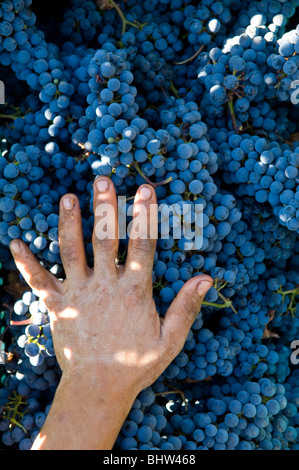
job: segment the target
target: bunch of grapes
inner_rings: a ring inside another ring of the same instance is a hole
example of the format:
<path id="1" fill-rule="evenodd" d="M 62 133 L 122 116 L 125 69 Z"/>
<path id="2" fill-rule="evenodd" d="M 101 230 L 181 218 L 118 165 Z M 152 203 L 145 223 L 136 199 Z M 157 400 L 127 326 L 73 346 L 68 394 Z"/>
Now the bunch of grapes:
<path id="1" fill-rule="evenodd" d="M 154 383 L 138 395 L 116 441 L 116 450 L 281 450 L 298 448 L 298 372 L 291 360 L 292 343 L 299 338 L 299 241 L 299 156 L 298 135 L 299 31 L 295 22 L 299 1 L 259 1 L 165 0 L 83 0 L 70 0 L 65 8 L 59 5 L 60 24 L 52 15 L 43 22 L 39 8 L 29 0 L 3 0 L 0 5 L 0 75 L 6 86 L 6 105 L 0 105 L 0 261 L 5 292 L 1 294 L 0 333 L 1 356 L 6 364 L 0 364 L 0 430 L 3 448 L 29 450 L 49 412 L 61 373 L 55 354 L 48 312 L 43 302 L 22 282 L 8 248 L 12 239 L 22 239 L 44 267 L 61 280 L 64 276 L 58 241 L 59 201 L 69 191 L 79 196 L 86 256 L 92 267 L 93 183 L 98 174 L 110 177 L 118 194 L 126 199 L 124 210 L 130 211 L 134 194 L 140 185 L 148 182 L 155 190 L 161 214 L 152 276 L 154 300 L 162 317 L 186 281 L 205 272 L 214 280 L 180 353 Z M 190 238 L 181 227 L 183 215 L 192 230 L 200 230 L 191 247 Z M 127 240 L 121 240 L 121 256 L 125 256 Z"/>

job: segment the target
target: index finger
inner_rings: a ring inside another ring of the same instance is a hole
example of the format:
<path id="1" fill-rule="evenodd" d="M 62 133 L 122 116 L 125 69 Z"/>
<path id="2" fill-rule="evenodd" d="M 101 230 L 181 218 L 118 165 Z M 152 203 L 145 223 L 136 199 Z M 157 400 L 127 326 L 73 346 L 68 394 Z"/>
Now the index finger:
<path id="1" fill-rule="evenodd" d="M 133 219 L 131 223 L 131 229 L 129 239 L 128 253 L 125 268 L 125 275 L 137 277 L 137 276 L 147 280 L 151 280 L 157 239 L 158 223 L 158 215 L 156 194 L 153 187 L 149 185 L 142 185 L 139 189 L 134 200 L 133 213 Z"/>

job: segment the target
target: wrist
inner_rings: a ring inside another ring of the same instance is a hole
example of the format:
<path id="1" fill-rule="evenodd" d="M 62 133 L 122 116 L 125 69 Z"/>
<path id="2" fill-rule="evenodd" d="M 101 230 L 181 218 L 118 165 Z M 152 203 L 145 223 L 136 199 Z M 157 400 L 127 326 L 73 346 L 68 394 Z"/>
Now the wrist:
<path id="1" fill-rule="evenodd" d="M 84 406 L 92 408 L 95 413 L 98 407 L 102 408 L 104 406 L 102 405 L 121 408 L 127 406 L 128 402 L 132 405 L 139 392 L 136 391 L 132 388 L 124 387 L 116 381 L 112 381 L 110 376 L 108 380 L 103 377 L 90 378 L 89 374 L 79 377 L 72 375 L 63 373 L 57 392 L 63 401 L 74 402 L 84 400 Z"/>
<path id="2" fill-rule="evenodd" d="M 93 401 L 101 403 L 106 403 L 114 406 L 117 404 L 125 403 L 127 398 L 132 404 L 140 391 L 137 386 L 129 381 L 121 380 L 118 374 L 113 374 L 110 368 L 109 371 L 102 367 L 100 371 L 95 368 L 91 367 L 83 371 L 73 368 L 66 369 L 63 371 L 59 386 L 60 395 L 67 395 L 77 399 L 85 397 L 89 397 L 89 402 Z"/>
<path id="3" fill-rule="evenodd" d="M 63 372 L 60 383 L 58 387 L 48 416 L 44 426 L 32 449 L 39 450 L 111 450 L 123 423 L 128 414 L 137 395 L 131 391 L 126 391 L 117 384 L 108 383 L 101 379 L 92 381 L 89 374 L 78 377 L 79 375 Z"/>

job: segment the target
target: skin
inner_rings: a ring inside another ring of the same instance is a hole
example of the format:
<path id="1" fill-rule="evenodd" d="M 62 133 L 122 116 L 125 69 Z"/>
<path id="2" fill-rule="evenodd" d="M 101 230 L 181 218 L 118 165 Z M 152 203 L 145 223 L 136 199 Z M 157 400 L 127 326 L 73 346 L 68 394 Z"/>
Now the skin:
<path id="1" fill-rule="evenodd" d="M 183 286 L 164 317 L 160 317 L 155 306 L 152 290 L 152 274 L 156 241 L 149 236 L 151 224 L 158 223 L 155 210 L 150 212 L 150 207 L 157 203 L 155 192 L 150 185 L 144 185 L 139 188 L 134 201 L 133 228 L 137 228 L 138 215 L 142 208 L 146 213 L 146 219 L 140 230 L 145 237 L 130 239 L 125 266 L 117 266 L 118 238 L 100 240 L 97 234 L 96 226 L 103 218 L 98 214 L 103 204 L 111 204 L 115 210 L 115 235 L 117 235 L 117 201 L 114 185 L 108 177 L 98 177 L 94 184 L 94 202 L 95 224 L 93 237 L 94 269 L 89 269 L 85 258 L 79 202 L 75 195 L 69 193 L 63 197 L 60 204 L 59 231 L 60 254 L 67 279 L 63 283 L 42 267 L 24 242 L 15 239 L 10 246 L 17 267 L 29 285 L 45 303 L 49 311 L 52 333 L 57 360 L 62 370 L 62 377 L 54 398 L 53 404 L 43 428 L 32 446 L 32 450 L 110 450 L 137 395 L 156 380 L 182 349 L 190 329 L 201 308 L 201 303 L 213 282 L 209 276 L 202 275 L 192 278 Z"/>

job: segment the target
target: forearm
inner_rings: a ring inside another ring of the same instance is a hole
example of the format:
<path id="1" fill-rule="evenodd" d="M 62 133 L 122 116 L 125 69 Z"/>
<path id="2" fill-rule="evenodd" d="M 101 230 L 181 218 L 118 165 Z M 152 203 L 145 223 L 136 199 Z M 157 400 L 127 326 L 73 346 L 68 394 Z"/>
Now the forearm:
<path id="1" fill-rule="evenodd" d="M 93 385 L 83 380 L 79 383 L 71 383 L 62 377 L 60 384 L 56 392 L 52 406 L 43 428 L 32 446 L 32 450 L 110 450 L 113 446 L 123 423 L 133 404 L 135 397 L 132 393 L 126 393 L 118 387 L 112 387 L 101 383 Z"/>

